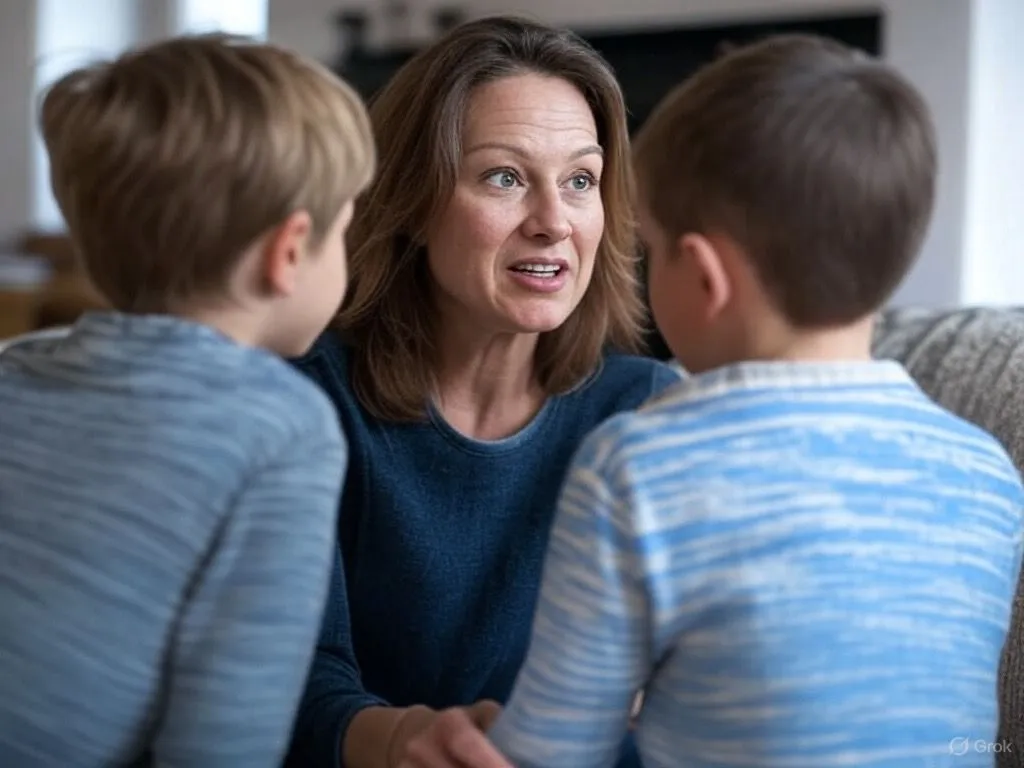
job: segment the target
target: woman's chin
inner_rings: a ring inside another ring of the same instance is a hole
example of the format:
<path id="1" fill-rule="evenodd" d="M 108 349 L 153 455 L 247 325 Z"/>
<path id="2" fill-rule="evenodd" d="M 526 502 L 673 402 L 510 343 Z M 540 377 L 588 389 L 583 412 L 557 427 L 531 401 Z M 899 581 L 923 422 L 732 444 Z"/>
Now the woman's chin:
<path id="1" fill-rule="evenodd" d="M 494 314 L 484 324 L 491 325 L 492 323 L 507 333 L 536 334 L 550 332 L 556 330 L 566 322 L 579 303 L 568 296 L 551 296 L 540 298 L 507 297 L 502 296 L 492 303 L 490 309 Z"/>
<path id="2" fill-rule="evenodd" d="M 544 311 L 535 310 L 528 312 L 517 313 L 509 317 L 510 325 L 514 326 L 519 333 L 530 334 L 539 334 L 554 331 L 563 326 L 571 313 L 560 307 L 551 307 Z"/>

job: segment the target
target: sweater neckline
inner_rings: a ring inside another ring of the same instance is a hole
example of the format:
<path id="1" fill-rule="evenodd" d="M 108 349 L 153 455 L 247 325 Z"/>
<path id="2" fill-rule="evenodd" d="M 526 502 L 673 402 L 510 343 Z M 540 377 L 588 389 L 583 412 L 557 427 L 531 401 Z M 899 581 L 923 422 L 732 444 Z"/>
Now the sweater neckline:
<path id="1" fill-rule="evenodd" d="M 432 402 L 428 404 L 427 411 L 431 426 L 452 445 L 461 450 L 478 455 L 493 455 L 511 452 L 530 444 L 542 434 L 553 420 L 559 407 L 560 396 L 551 396 L 546 399 L 540 409 L 528 423 L 512 435 L 495 440 L 481 440 L 467 436 L 453 427 L 438 410 Z"/>
<path id="2" fill-rule="evenodd" d="M 507 437 L 496 440 L 479 440 L 465 435 L 452 427 L 437 409 L 432 401 L 427 404 L 427 412 L 431 427 L 441 434 L 449 443 L 466 452 L 478 455 L 496 455 L 513 451 L 530 444 L 549 428 L 550 424 L 554 422 L 564 399 L 574 397 L 599 378 L 604 369 L 604 358 L 602 357 L 594 371 L 565 393 L 549 396 L 535 416 L 517 432 Z"/>

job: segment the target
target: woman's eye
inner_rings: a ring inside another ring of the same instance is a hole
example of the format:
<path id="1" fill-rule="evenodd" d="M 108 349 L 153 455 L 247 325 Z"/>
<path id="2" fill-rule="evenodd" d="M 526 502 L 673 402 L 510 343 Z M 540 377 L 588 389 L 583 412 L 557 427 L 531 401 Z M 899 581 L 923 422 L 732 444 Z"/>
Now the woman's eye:
<path id="1" fill-rule="evenodd" d="M 507 189 L 515 187 L 519 181 L 516 176 L 512 171 L 506 170 L 502 170 L 490 174 L 487 178 L 488 183 L 500 188 Z"/>
<path id="2" fill-rule="evenodd" d="M 588 173 L 581 173 L 573 176 L 570 182 L 573 191 L 578 192 L 584 192 L 590 189 L 596 182 L 593 176 Z"/>

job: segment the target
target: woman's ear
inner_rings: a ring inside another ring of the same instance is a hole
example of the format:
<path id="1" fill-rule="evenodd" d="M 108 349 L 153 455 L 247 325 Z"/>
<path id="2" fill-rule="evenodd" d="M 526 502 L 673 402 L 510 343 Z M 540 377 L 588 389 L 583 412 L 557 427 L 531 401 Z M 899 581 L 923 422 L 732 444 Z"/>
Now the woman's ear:
<path id="1" fill-rule="evenodd" d="M 678 256 L 684 258 L 690 265 L 693 277 L 698 282 L 700 295 L 702 300 L 702 314 L 705 321 L 715 320 L 727 306 L 732 297 L 733 287 L 722 257 L 714 243 L 703 235 L 692 233 L 681 235 L 677 242 Z"/>

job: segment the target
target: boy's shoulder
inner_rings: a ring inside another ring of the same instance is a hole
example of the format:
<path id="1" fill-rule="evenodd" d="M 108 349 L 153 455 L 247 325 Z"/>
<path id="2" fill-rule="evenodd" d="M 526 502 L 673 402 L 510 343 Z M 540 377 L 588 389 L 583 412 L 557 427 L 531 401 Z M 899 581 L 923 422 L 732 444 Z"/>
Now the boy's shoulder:
<path id="1" fill-rule="evenodd" d="M 756 389 L 724 387 L 714 376 L 689 376 L 681 372 L 673 385 L 667 386 L 634 409 L 617 413 L 604 421 L 588 435 L 588 447 L 594 457 L 626 459 L 666 451 L 678 453 L 681 446 L 704 442 L 723 426 L 735 428 L 752 419 L 777 418 L 798 403 L 787 390 L 780 388 L 777 400 Z M 862 412 L 865 417 L 880 418 L 890 425 L 878 428 L 905 432 L 903 441 L 916 450 L 929 443 L 937 450 L 959 454 L 961 462 L 978 463 L 987 468 L 993 478 L 1021 488 L 1021 475 L 1008 450 L 991 432 L 944 407 L 913 384 L 908 374 L 901 386 L 879 386 L 877 397 L 867 396 L 868 388 L 857 386 L 855 397 L 841 404 L 836 413 L 848 428 L 850 417 Z M 797 407 L 802 422 L 804 408 Z M 827 427 L 827 418 L 820 423 Z"/>
<path id="2" fill-rule="evenodd" d="M 1007 447 L 990 431 L 929 398 L 934 410 L 934 424 L 942 429 L 936 433 L 935 440 L 947 443 L 963 457 L 959 463 L 965 463 L 973 455 L 977 475 L 1002 486 L 1015 494 L 1024 506 L 1024 483 L 1021 473 Z"/>
<path id="3" fill-rule="evenodd" d="M 642 379 L 648 386 L 643 397 L 637 400 L 628 408 L 617 412 L 602 421 L 588 436 L 592 444 L 602 444 L 607 455 L 612 449 L 623 450 L 636 443 L 645 442 L 657 434 L 685 429 L 681 424 L 675 407 L 678 403 L 689 399 L 695 389 L 695 378 L 691 376 L 677 363 L 623 355 L 611 355 L 606 360 L 606 364 L 611 366 L 617 379 L 627 370 L 634 380 Z M 671 418 L 665 418 L 671 412 Z"/>
<path id="4" fill-rule="evenodd" d="M 98 412 L 116 407 L 123 418 L 145 419 L 158 431 L 161 424 L 193 424 L 192 439 L 198 439 L 203 432 L 226 431 L 242 440 L 268 448 L 301 435 L 320 434 L 330 439 L 337 426 L 334 411 L 323 390 L 279 357 L 265 350 L 240 346 L 201 332 L 194 341 L 186 336 L 169 342 L 164 338 L 105 338 L 94 332 L 102 317 L 84 330 L 75 327 L 17 338 L 0 350 L 0 389 L 6 399 L 26 401 L 26 407 L 41 407 L 75 418 L 75 412 L 85 409 Z M 103 421 L 111 428 L 117 420 Z"/>
<path id="5" fill-rule="evenodd" d="M 621 410 L 604 419 L 587 434 L 576 452 L 575 463 L 603 473 L 608 476 L 613 476 L 639 461 L 645 462 L 650 457 L 652 449 L 659 456 L 664 452 L 657 448 L 662 442 L 671 447 L 678 439 L 685 439 L 689 431 L 689 424 L 678 418 L 664 418 L 659 403 L 680 379 L 676 378 L 666 387 L 651 394 L 633 407 Z"/>
<path id="6" fill-rule="evenodd" d="M 288 405 L 291 410 L 301 416 L 311 415 L 319 417 L 334 412 L 322 387 L 305 375 L 287 360 L 263 351 L 253 351 L 253 362 L 261 367 L 266 377 L 257 385 L 252 386 L 251 392 L 253 396 L 267 396 L 279 398 Z"/>
<path id="7" fill-rule="evenodd" d="M 322 437 L 332 437 L 337 430 L 338 423 L 336 410 L 324 390 L 308 377 L 303 375 L 284 360 L 275 359 L 269 362 L 274 366 L 276 383 L 258 392 L 253 392 L 253 397 L 258 397 L 279 416 L 285 420 L 291 434 L 316 434 Z"/>
<path id="8" fill-rule="evenodd" d="M 250 428 L 237 431 L 255 433 L 268 449 L 279 450 L 298 441 L 315 440 L 336 443 L 341 439 L 336 411 L 323 388 L 276 354 L 260 349 L 239 349 L 227 360 L 207 356 L 212 369 L 219 370 L 223 378 L 223 386 L 207 386 L 202 406 L 207 412 L 219 407 L 222 412 L 220 420 L 238 425 L 248 423 Z"/>

